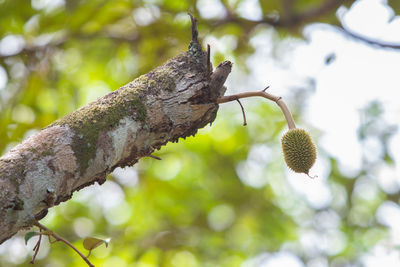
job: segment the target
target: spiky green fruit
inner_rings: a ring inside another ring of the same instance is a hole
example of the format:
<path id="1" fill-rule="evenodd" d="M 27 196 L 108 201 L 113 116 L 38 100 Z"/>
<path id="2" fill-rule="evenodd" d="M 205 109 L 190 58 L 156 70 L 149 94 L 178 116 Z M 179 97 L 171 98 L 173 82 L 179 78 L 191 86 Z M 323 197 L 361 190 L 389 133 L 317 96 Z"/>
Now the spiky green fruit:
<path id="1" fill-rule="evenodd" d="M 294 129 L 290 129 L 282 138 L 282 148 L 284 156 L 285 161 L 288 167 L 294 171 L 298 173 L 304 173 L 308 175 L 310 169 L 315 162 L 316 158 L 316 148 L 309 134 L 305 130 L 296 128 Z"/>

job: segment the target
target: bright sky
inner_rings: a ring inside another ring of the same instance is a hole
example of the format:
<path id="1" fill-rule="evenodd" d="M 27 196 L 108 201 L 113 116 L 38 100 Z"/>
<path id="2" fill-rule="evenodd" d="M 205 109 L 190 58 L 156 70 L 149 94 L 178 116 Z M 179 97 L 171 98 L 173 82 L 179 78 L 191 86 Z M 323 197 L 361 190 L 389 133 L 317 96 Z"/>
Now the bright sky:
<path id="1" fill-rule="evenodd" d="M 288 182 L 298 194 L 307 200 L 310 205 L 316 208 L 328 207 L 332 200 L 332 195 L 327 184 L 329 168 L 325 152 L 338 160 L 341 171 L 350 176 L 358 173 L 365 161 L 375 163 L 384 152 L 377 137 L 369 137 L 361 144 L 357 138 L 357 131 L 363 121 L 363 109 L 374 100 L 382 103 L 384 112 L 381 126 L 394 125 L 400 128 L 400 74 L 400 50 L 376 48 L 349 37 L 329 25 L 314 24 L 305 28 L 304 33 L 308 41 L 284 40 L 281 45 L 285 47 L 283 59 L 272 59 L 273 39 L 273 31 L 267 31 L 250 40 L 257 51 L 246 63 L 251 70 L 250 76 L 242 83 L 238 82 L 240 74 L 234 70 L 227 83 L 229 89 L 228 94 L 240 91 L 263 89 L 267 84 L 271 86 L 271 93 L 280 95 L 289 100 L 293 99 L 290 89 L 304 86 L 308 76 L 315 79 L 315 92 L 309 93 L 305 105 L 305 122 L 321 132 L 318 145 L 319 155 L 316 165 L 309 173 L 319 175 L 318 179 L 303 179 L 297 174 L 287 171 Z M 393 17 L 393 11 L 385 6 L 386 0 L 362 0 L 350 9 L 340 8 L 337 14 L 353 32 L 386 42 L 400 42 L 400 17 Z M 400 244 L 400 206 L 391 202 L 385 202 L 378 210 L 376 215 L 379 222 L 389 227 L 391 235 L 385 243 L 378 244 L 373 250 L 365 254 L 362 261 L 366 266 L 399 266 L 400 253 L 392 247 Z M 365 179 L 359 179 L 356 190 L 358 194 L 366 198 L 374 198 L 379 186 L 388 193 L 397 193 L 400 186 L 400 135 L 395 134 L 389 144 L 391 156 L 396 160 L 394 166 L 383 166 L 376 169 Z M 247 262 L 243 267 L 254 266 L 305 266 L 297 256 L 289 252 L 281 252 L 273 255 L 265 252 Z M 324 237 L 315 233 L 305 233 L 302 241 L 304 246 L 318 247 L 327 242 L 331 248 L 334 244 L 339 250 L 346 242 L 340 238 L 341 231 L 335 231 L 333 235 Z M 237 170 L 239 175 L 248 185 L 256 187 L 265 185 L 265 175 L 253 173 L 245 175 L 249 169 L 258 172 L 254 165 L 245 171 L 239 166 Z M 205 41 L 218 51 L 227 53 L 235 48 L 235 40 L 228 37 L 220 38 L 208 37 Z M 249 19 L 259 19 L 261 12 L 256 0 L 248 0 L 241 5 L 241 15 Z M 224 9 L 217 3 L 211 12 L 203 11 L 209 18 L 221 16 Z M 308 266 L 329 266 L 322 258 L 306 264 Z M 335 54 L 335 59 L 331 64 L 325 65 L 325 58 L 330 54 Z M 218 1 L 202 0 L 208 4 Z"/>

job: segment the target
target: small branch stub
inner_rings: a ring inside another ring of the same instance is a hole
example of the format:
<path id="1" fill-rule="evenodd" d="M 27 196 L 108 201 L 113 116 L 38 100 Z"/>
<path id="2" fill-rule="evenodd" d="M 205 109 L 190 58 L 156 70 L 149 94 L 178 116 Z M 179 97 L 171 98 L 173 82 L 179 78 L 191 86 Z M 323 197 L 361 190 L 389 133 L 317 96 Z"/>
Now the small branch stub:
<path id="1" fill-rule="evenodd" d="M 192 36 L 192 40 L 193 42 L 197 42 L 198 44 L 198 38 L 197 23 L 197 19 L 190 13 L 187 14 L 190 16 L 191 22 Z"/>

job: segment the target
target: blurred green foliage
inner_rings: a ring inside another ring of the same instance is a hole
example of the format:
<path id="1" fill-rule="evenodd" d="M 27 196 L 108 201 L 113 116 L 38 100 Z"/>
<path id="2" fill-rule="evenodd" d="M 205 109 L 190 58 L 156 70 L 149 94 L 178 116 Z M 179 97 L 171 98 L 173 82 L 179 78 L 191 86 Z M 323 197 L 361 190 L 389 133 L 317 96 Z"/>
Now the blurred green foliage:
<path id="1" fill-rule="evenodd" d="M 331 264 L 358 264 L 358 257 L 388 233 L 373 217 L 381 202 L 396 196 L 389 196 L 376 185 L 372 185 L 375 195 L 371 198 L 365 197 L 356 190 L 357 185 L 368 180 L 368 174 L 364 171 L 349 177 L 341 172 L 335 159 L 321 152 L 330 165 L 329 179 L 326 183 L 332 196 L 331 204 L 321 208 L 313 206 L 290 186 L 285 177 L 285 168 L 280 150 L 280 137 L 286 127 L 280 112 L 273 104 L 255 101 L 247 110 L 249 127 L 242 127 L 240 108 L 222 108 L 214 124 L 200 131 L 198 135 L 164 147 L 157 155 L 163 160 L 143 159 L 133 168 L 111 174 L 108 180 L 102 187 L 93 186 L 77 192 L 71 200 L 52 209 L 42 223 L 70 241 L 83 251 L 82 241 L 86 236 L 111 237 L 110 247 L 101 246 L 94 250 L 90 259 L 97 266 L 240 266 L 247 260 L 264 252 L 291 251 L 306 263 L 317 257 L 325 259 Z M 206 1 L 151 0 L 133 1 L 123 0 L 107 1 L 59 0 L 55 1 L 37 0 L 2 0 L 0 6 L 0 66 L 5 74 L 6 84 L 0 90 L 0 151 L 4 152 L 57 119 L 145 73 L 186 49 L 190 39 L 190 25 L 186 12 L 191 11 L 199 20 L 200 35 L 236 41 L 236 46 L 225 54 L 220 52 L 212 54 L 214 65 L 227 57 L 235 60 L 237 68 L 244 68 L 243 62 L 255 50 L 249 43 L 250 38 L 260 33 L 260 28 L 276 28 L 280 37 L 300 35 L 302 24 L 312 22 L 337 23 L 334 8 L 320 15 L 290 24 L 290 19 L 308 10 L 323 5 L 325 1 L 315 0 L 281 1 L 277 0 L 259 1 L 263 17 L 268 18 L 279 15 L 288 22 L 282 26 L 256 22 L 236 15 L 242 0 Z M 45 241 L 34 266 L 87 266 L 70 248 L 58 243 L 50 246 Z M 32 254 L 18 245 L 23 238 L 23 234 L 0 246 L 2 266 L 26 266 Z M 365 111 L 366 122 L 358 132 L 361 140 L 376 127 L 380 114 L 379 103 L 372 103 Z M 200 6 L 211 2 L 223 6 L 226 16 L 210 18 L 200 11 Z M 305 246 L 304 239 L 318 236 L 327 242 L 319 247 Z M 385 143 L 394 130 L 380 127 L 377 133 Z M 6 245 L 21 253 L 17 255 L 8 252 Z M 390 155 L 386 152 L 383 159 L 390 163 Z M 33 237 L 28 244 L 30 251 L 34 245 Z M 284 7 L 287 2 L 293 2 L 294 6 Z M 297 179 L 309 179 L 300 175 Z M 293 114 L 300 119 L 301 113 Z"/>

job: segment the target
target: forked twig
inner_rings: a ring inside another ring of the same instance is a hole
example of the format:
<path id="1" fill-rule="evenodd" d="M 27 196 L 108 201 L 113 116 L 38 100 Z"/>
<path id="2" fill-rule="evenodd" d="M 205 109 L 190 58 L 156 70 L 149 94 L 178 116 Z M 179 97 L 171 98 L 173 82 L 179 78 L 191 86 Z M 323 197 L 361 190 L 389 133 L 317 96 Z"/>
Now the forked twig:
<path id="1" fill-rule="evenodd" d="M 29 262 L 32 264 L 34 264 L 35 260 L 39 250 L 41 242 L 42 236 L 40 233 L 38 240 L 33 249 L 34 253 L 34 254 L 31 261 Z M 40 229 L 40 232 L 42 232 L 42 229 Z"/>
<path id="2" fill-rule="evenodd" d="M 39 228 L 40 229 L 50 233 L 49 237 L 52 236 L 56 241 L 60 241 L 64 243 L 68 246 L 70 247 L 78 253 L 81 257 L 90 267 L 94 267 L 94 265 L 73 245 L 71 243 L 60 236 L 56 234 L 45 226 L 41 224 L 37 221 L 36 220 L 33 224 Z"/>
<path id="3" fill-rule="evenodd" d="M 270 87 L 266 87 L 266 88 L 260 91 L 255 91 L 242 93 L 226 96 L 220 97 L 216 102 L 220 104 L 228 102 L 235 101 L 242 98 L 253 97 L 257 96 L 266 98 L 277 103 L 277 104 L 281 109 L 284 115 L 288 125 L 289 129 L 293 129 L 297 127 L 296 126 L 290 111 L 285 103 L 282 99 L 281 97 L 270 94 L 265 91 Z"/>

